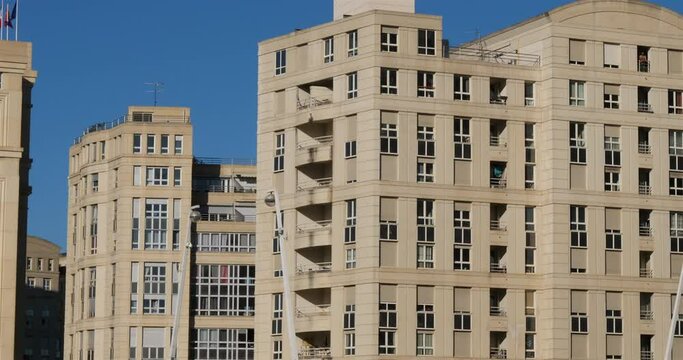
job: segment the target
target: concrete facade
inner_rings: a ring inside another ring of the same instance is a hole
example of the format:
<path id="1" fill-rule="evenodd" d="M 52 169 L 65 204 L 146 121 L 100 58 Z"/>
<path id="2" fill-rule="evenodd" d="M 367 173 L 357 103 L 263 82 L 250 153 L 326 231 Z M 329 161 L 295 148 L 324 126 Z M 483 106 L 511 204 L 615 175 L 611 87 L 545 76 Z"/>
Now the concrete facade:
<path id="1" fill-rule="evenodd" d="M 173 320 L 180 286 L 180 264 L 188 233 L 192 229 L 193 246 L 185 276 L 178 342 L 178 359 L 250 358 L 253 351 L 255 212 L 255 167 L 246 161 L 194 157 L 189 108 L 130 107 L 126 116 L 112 123 L 100 123 L 89 127 L 70 149 L 67 267 L 64 358 L 80 359 L 169 359 Z M 199 205 L 201 219 L 188 229 L 190 205 Z"/>
<path id="2" fill-rule="evenodd" d="M 673 305 L 672 298 L 683 259 L 682 148 L 683 17 L 669 10 L 643 1 L 577 1 L 460 47 L 444 47 L 441 17 L 376 9 L 259 43 L 258 134 L 258 199 L 274 188 L 280 194 L 287 237 L 285 249 L 292 275 L 299 359 L 376 358 L 408 359 L 423 355 L 436 358 L 641 359 L 662 358 Z M 256 359 L 289 359 L 281 302 L 282 285 L 278 248 L 259 245 L 256 255 L 257 276 Z M 274 211 L 257 200 L 257 243 L 266 245 L 273 237 Z M 683 332 L 674 339 L 674 358 L 683 357 Z"/>
<path id="3" fill-rule="evenodd" d="M 2 217 L 0 224 L 0 354 L 18 359 L 23 355 L 23 318 L 24 310 L 22 306 L 26 243 L 28 197 L 31 191 L 28 177 L 31 161 L 29 154 L 29 142 L 31 103 L 31 93 L 37 74 L 32 68 L 32 43 L 0 41 L 0 146 L 0 213 Z"/>

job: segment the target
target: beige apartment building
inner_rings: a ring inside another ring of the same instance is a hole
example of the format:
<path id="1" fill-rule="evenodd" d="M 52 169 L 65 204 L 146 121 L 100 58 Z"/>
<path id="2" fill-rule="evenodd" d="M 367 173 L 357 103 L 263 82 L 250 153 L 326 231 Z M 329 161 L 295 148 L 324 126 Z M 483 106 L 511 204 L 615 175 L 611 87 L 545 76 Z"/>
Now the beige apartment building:
<path id="1" fill-rule="evenodd" d="M 0 224 L 0 353 L 3 357 L 20 359 L 23 354 L 22 342 L 24 325 L 22 301 L 24 294 L 24 261 L 26 250 L 28 197 L 31 192 L 28 175 L 31 164 L 29 153 L 29 141 L 32 88 L 38 74 L 32 69 L 32 43 L 0 41 L 0 213 L 2 217 Z"/>
<path id="2" fill-rule="evenodd" d="M 170 359 L 172 328 L 176 309 L 179 305 L 178 359 L 245 359 L 253 357 L 254 329 L 255 175 L 253 161 L 193 157 L 192 127 L 189 108 L 161 107 L 130 107 L 126 115 L 114 122 L 94 124 L 76 139 L 70 151 L 69 193 L 64 358 L 74 360 L 127 359 Z M 182 271 L 181 262 L 190 229 L 193 244 L 186 271 Z M 189 220 L 190 206 L 198 205 L 201 217 L 194 225 Z M 180 293 L 181 276 L 185 285 Z M 179 293 L 184 294 L 179 304 Z"/>
<path id="3" fill-rule="evenodd" d="M 58 360 L 62 359 L 63 343 L 63 317 L 64 311 L 62 281 L 60 270 L 60 261 L 62 257 L 59 246 L 45 239 L 34 236 L 28 236 L 26 250 L 26 275 L 24 297 L 22 301 L 25 322 L 23 352 L 23 360 L 44 359 L 53 359 Z"/>
<path id="4" fill-rule="evenodd" d="M 259 43 L 258 160 L 258 199 L 277 189 L 284 210 L 285 252 L 291 272 L 298 359 L 376 358 L 409 359 L 424 355 L 439 359 L 663 359 L 678 277 L 683 261 L 683 86 L 683 16 L 648 2 L 625 0 L 586 0 L 574 2 L 461 46 L 447 43 L 440 16 L 415 14 L 414 0 L 335 0 L 335 21 Z M 273 209 L 257 200 L 256 305 L 256 359 L 289 359 L 286 328 L 283 324 L 283 289 L 278 246 L 266 246 L 275 229 Z M 673 358 L 683 358 L 683 320 L 677 325 Z M 452 13 L 443 16 L 484 16 Z"/>

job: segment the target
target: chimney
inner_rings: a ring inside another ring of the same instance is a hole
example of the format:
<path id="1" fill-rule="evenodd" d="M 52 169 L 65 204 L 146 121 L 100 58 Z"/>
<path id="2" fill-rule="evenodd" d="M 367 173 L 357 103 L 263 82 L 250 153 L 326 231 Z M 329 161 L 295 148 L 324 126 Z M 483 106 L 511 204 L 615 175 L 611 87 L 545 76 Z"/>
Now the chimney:
<path id="1" fill-rule="evenodd" d="M 355 15 L 364 12 L 372 10 L 386 10 L 410 13 L 415 13 L 415 0 L 334 0 L 334 20 L 342 19 L 345 16 Z"/>

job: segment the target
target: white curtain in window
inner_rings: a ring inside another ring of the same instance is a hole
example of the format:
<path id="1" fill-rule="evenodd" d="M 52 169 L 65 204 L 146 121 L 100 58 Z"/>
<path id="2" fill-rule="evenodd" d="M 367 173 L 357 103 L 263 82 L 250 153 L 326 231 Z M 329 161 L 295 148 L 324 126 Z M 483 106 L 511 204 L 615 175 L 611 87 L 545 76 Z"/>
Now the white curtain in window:
<path id="1" fill-rule="evenodd" d="M 609 44 L 605 43 L 604 46 L 604 64 L 609 65 L 614 65 L 619 66 L 620 64 L 621 55 L 620 44 Z"/>

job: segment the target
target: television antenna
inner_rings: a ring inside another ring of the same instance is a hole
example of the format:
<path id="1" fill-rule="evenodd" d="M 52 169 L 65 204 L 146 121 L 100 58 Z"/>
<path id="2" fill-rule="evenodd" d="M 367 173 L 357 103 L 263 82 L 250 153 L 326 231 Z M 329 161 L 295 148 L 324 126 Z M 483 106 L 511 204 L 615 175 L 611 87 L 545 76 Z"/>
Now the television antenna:
<path id="1" fill-rule="evenodd" d="M 159 81 L 155 82 L 147 82 L 143 85 L 150 87 L 151 87 L 151 89 L 146 91 L 146 93 L 153 93 L 154 95 L 154 106 L 156 107 L 158 103 L 158 97 L 159 95 L 164 89 L 165 84 L 162 82 L 157 82 Z"/>

